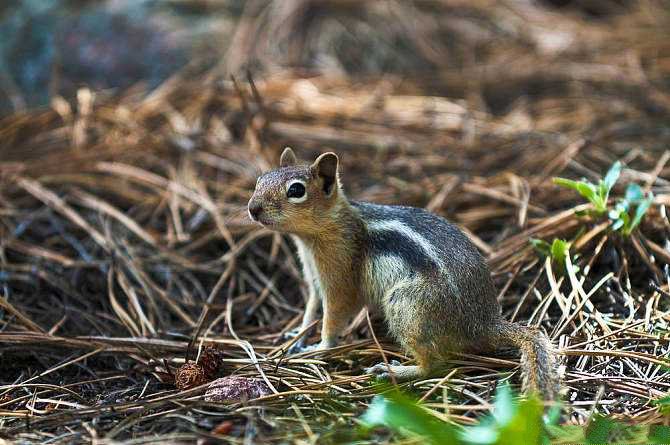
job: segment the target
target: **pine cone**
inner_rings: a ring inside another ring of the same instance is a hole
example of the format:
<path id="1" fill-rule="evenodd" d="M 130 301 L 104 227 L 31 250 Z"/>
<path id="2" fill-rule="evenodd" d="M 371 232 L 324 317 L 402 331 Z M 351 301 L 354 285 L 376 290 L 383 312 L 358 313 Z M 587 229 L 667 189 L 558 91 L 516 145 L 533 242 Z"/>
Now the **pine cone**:
<path id="1" fill-rule="evenodd" d="M 205 375 L 205 371 L 202 366 L 192 361 L 189 361 L 181 366 L 177 371 L 175 375 L 175 386 L 180 390 L 189 389 L 204 384 L 208 380 Z"/>
<path id="2" fill-rule="evenodd" d="M 214 379 L 219 371 L 222 365 L 222 351 L 214 347 L 207 346 L 202 349 L 198 363 L 204 369 L 205 375 L 208 380 Z"/>

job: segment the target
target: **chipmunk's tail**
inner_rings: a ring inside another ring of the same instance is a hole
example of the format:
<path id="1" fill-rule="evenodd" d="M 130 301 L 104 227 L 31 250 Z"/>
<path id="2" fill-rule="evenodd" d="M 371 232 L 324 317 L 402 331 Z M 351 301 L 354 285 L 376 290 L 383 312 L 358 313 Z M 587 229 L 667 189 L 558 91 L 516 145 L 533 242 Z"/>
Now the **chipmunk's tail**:
<path id="1" fill-rule="evenodd" d="M 545 400 L 555 400 L 559 388 L 554 349 L 548 337 L 539 329 L 503 320 L 499 326 L 499 338 L 502 344 L 517 346 L 521 352 L 521 366 L 524 392 L 531 393 L 535 392 Z"/>

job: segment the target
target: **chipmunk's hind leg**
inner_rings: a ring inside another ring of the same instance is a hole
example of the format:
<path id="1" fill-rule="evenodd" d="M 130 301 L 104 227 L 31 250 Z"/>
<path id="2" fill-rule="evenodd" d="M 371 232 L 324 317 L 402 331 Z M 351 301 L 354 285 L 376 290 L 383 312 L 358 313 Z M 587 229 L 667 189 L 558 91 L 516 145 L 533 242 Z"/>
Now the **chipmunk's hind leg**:
<path id="1" fill-rule="evenodd" d="M 431 289 L 427 286 L 427 282 L 416 276 L 408 276 L 406 279 L 400 280 L 384 294 L 382 306 L 390 333 L 415 360 L 417 364 L 410 366 L 394 362 L 390 366 L 385 363 L 380 363 L 365 370 L 383 380 L 389 380 L 392 373 L 396 381 L 404 381 L 429 377 L 434 371 L 437 364 L 434 338 L 425 335 L 430 331 L 423 325 L 426 321 L 426 315 L 432 316 L 431 311 L 423 306 L 430 298 Z"/>

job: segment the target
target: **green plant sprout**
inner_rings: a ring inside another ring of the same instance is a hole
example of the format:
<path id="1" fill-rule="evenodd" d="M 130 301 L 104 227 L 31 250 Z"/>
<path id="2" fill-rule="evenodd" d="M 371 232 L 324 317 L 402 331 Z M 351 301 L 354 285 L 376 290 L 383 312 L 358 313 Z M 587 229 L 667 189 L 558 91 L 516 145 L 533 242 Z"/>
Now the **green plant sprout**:
<path id="1" fill-rule="evenodd" d="M 602 215 L 606 213 L 611 222 L 611 230 L 620 232 L 623 236 L 628 237 L 638 227 L 653 201 L 654 197 L 652 192 L 648 192 L 646 197 L 640 185 L 632 183 L 627 186 L 624 197 L 617 199 L 613 206 L 608 207 L 609 196 L 611 190 L 619 178 L 622 168 L 621 162 L 617 161 L 612 166 L 603 179 L 599 181 L 597 185 L 588 181 L 575 181 L 564 178 L 554 178 L 553 183 L 576 191 L 593 205 L 595 214 Z"/>
<path id="2" fill-rule="evenodd" d="M 508 384 L 502 384 L 497 389 L 494 407 L 492 414 L 484 417 L 478 425 L 464 428 L 460 436 L 463 443 L 480 445 L 499 444 L 519 445 L 544 443 L 543 438 L 548 438 L 545 428 L 545 423 L 557 422 L 560 417 L 560 406 L 553 409 L 546 420 L 543 419 L 543 407 L 540 401 L 534 397 L 520 400 L 516 400 Z"/>
<path id="3" fill-rule="evenodd" d="M 422 406 L 406 395 L 396 390 L 392 390 L 388 394 L 375 396 L 367 410 L 360 419 L 364 436 L 366 431 L 377 426 L 384 426 L 404 436 L 411 437 L 421 437 L 431 444 L 452 443 L 456 444 L 461 443 L 458 434 L 459 427 L 455 425 L 440 420 L 433 416 Z"/>
<path id="4" fill-rule="evenodd" d="M 544 240 L 532 238 L 531 237 L 530 242 L 537 251 L 543 255 L 549 257 L 558 264 L 564 265 L 566 257 L 568 256 L 571 243 L 566 241 L 566 240 L 555 238 L 551 244 Z"/>
<path id="5" fill-rule="evenodd" d="M 507 384 L 502 384 L 497 389 L 492 413 L 483 417 L 477 424 L 469 426 L 456 425 L 440 419 L 429 412 L 424 406 L 396 390 L 375 397 L 367 410 L 360 419 L 362 427 L 360 432 L 363 437 L 374 427 L 383 426 L 392 430 L 402 436 L 421 440 L 421 443 L 465 445 L 548 445 L 552 443 L 606 444 L 613 443 L 642 444 L 670 444 L 670 427 L 664 426 L 628 425 L 598 414 L 594 415 L 586 426 L 572 425 L 560 425 L 561 407 L 558 403 L 551 407 L 546 413 L 541 402 L 536 397 L 517 398 Z"/>
<path id="6" fill-rule="evenodd" d="M 645 214 L 651 205 L 654 197 L 650 191 L 645 198 L 642 188 L 637 184 L 628 184 L 624 198 L 619 200 L 613 209 L 609 211 L 608 215 L 612 221 L 612 229 L 621 231 L 624 236 L 629 236 L 632 232 L 641 222 Z M 629 212 L 634 208 L 635 206 L 635 211 L 631 217 Z"/>
<path id="7" fill-rule="evenodd" d="M 570 248 L 573 243 L 562 239 L 555 238 L 551 244 L 544 240 L 540 239 L 531 238 L 530 242 L 537 252 L 546 257 L 548 257 L 558 266 L 558 270 L 561 274 L 565 272 L 566 264 L 566 259 L 570 254 Z M 577 256 L 571 257 L 573 265 L 572 267 L 576 274 L 579 270 L 579 267 L 574 264 Z"/>
<path id="8" fill-rule="evenodd" d="M 497 389 L 494 408 L 492 414 L 486 416 L 475 426 L 459 426 L 441 420 L 432 415 L 422 406 L 407 396 L 395 391 L 374 398 L 372 403 L 361 419 L 362 426 L 368 429 L 379 425 L 387 427 L 407 437 L 419 437 L 431 444 L 469 444 L 474 445 L 501 444 L 518 445 L 543 443 L 542 438 L 547 436 L 544 426 L 542 403 L 535 397 L 516 401 L 508 385 L 500 385 Z M 560 406 L 550 412 L 546 422 L 557 422 L 560 415 Z"/>
<path id="9" fill-rule="evenodd" d="M 592 203 L 597 214 L 604 214 L 608 210 L 607 205 L 610 192 L 620 176 L 622 165 L 620 161 L 616 161 L 612 166 L 604 178 L 599 181 L 597 185 L 587 181 L 575 181 L 564 178 L 554 178 L 553 182 L 560 186 L 575 190 L 582 196 Z"/>

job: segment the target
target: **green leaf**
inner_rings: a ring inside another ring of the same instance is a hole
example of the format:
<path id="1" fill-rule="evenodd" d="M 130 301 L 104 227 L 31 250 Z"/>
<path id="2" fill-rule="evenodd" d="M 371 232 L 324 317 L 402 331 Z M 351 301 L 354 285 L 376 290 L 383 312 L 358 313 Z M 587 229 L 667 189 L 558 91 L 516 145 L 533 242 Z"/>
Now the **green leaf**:
<path id="1" fill-rule="evenodd" d="M 642 189 L 640 185 L 632 183 L 627 186 L 624 199 L 630 203 L 636 203 L 640 201 L 644 198 L 644 194 Z"/>
<path id="2" fill-rule="evenodd" d="M 670 394 L 655 400 L 651 401 L 651 403 L 657 406 L 659 410 L 662 414 L 670 414 Z"/>
<path id="3" fill-rule="evenodd" d="M 560 186 L 572 189 L 576 191 L 594 205 L 595 208 L 598 213 L 604 213 L 606 210 L 608 192 L 602 180 L 598 187 L 589 182 L 581 181 L 575 181 L 564 178 L 553 178 L 554 183 Z"/>
<path id="4" fill-rule="evenodd" d="M 460 436 L 462 440 L 469 444 L 482 445 L 494 444 L 498 442 L 499 434 L 495 424 L 480 425 L 482 424 L 466 428 Z"/>
<path id="5" fill-rule="evenodd" d="M 547 413 L 545 420 L 545 425 L 558 425 L 560 418 L 562 409 L 561 405 L 557 403 L 551 407 Z"/>
<path id="6" fill-rule="evenodd" d="M 502 444 L 517 445 L 540 444 L 545 435 L 542 416 L 543 414 L 543 406 L 537 398 L 533 397 L 521 401 L 518 406 L 514 415 L 507 424 L 500 429 L 498 443 Z"/>
<path id="7" fill-rule="evenodd" d="M 554 178 L 553 182 L 558 185 L 564 187 L 577 191 L 578 193 L 592 202 L 596 194 L 596 188 L 593 184 L 582 181 L 574 181 L 569 179 L 563 178 Z"/>
<path id="8" fill-rule="evenodd" d="M 549 438 L 545 433 L 543 421 L 543 407 L 540 401 L 533 397 L 517 402 L 508 384 L 502 384 L 497 389 L 492 416 L 486 417 L 477 425 L 473 427 L 466 427 L 460 437 L 468 444 L 484 445 L 495 444 L 515 445 L 538 444 L 546 442 Z M 450 442 L 444 441 L 445 444 Z"/>
<path id="9" fill-rule="evenodd" d="M 430 414 L 426 410 L 409 398 L 397 392 L 392 392 L 382 396 L 376 396 L 367 410 L 363 415 L 361 419 L 364 426 L 371 427 L 381 425 L 392 429 L 404 435 L 415 436 L 421 436 L 431 444 L 452 443 L 459 443 L 455 427 L 448 423 L 440 421 Z"/>
<path id="10" fill-rule="evenodd" d="M 650 192 L 646 198 L 638 204 L 632 221 L 627 231 L 628 235 L 641 223 L 642 219 L 652 203 L 654 198 L 653 194 Z"/>
<path id="11" fill-rule="evenodd" d="M 569 252 L 569 243 L 564 240 L 557 238 L 553 240 L 551 247 L 551 256 L 554 261 L 561 265 L 565 264 L 565 260 Z"/>
<path id="12" fill-rule="evenodd" d="M 658 406 L 670 406 L 670 395 L 666 395 L 666 396 L 660 398 L 652 401 L 651 403 Z"/>
<path id="13" fill-rule="evenodd" d="M 585 432 L 588 445 L 589 444 L 604 444 L 609 443 L 610 434 L 614 429 L 616 425 L 614 421 L 601 415 L 596 415 L 591 420 Z"/>
<path id="14" fill-rule="evenodd" d="M 622 229 L 624 233 L 628 230 L 630 219 L 627 209 L 622 203 L 618 203 L 616 207 L 609 212 L 608 217 L 613 221 L 611 229 L 615 231 Z"/>
<path id="15" fill-rule="evenodd" d="M 547 429 L 551 437 L 556 440 L 557 443 L 568 444 L 581 444 L 585 443 L 584 432 L 584 428 L 578 425 L 565 425 L 561 426 L 547 426 Z"/>
<path id="16" fill-rule="evenodd" d="M 500 425 L 504 425 L 510 422 L 516 413 L 517 406 L 513 398 L 512 392 L 508 384 L 505 383 L 498 386 L 496 392 L 493 414 L 495 421 Z"/>
<path id="17" fill-rule="evenodd" d="M 629 207 L 629 202 L 624 200 L 617 203 L 614 208 L 610 210 L 609 214 L 610 218 L 614 219 L 619 218 L 620 214 L 625 213 L 628 211 Z"/>
<path id="18" fill-rule="evenodd" d="M 612 230 L 616 231 L 620 229 L 625 225 L 625 221 L 623 219 L 619 218 L 614 221 L 611 228 L 612 228 Z"/>
<path id="19" fill-rule="evenodd" d="M 614 209 L 616 212 L 621 213 L 627 213 L 629 209 L 631 204 L 630 202 L 626 200 L 622 200 L 617 203 Z"/>
<path id="20" fill-rule="evenodd" d="M 549 243 L 543 240 L 539 239 L 531 238 L 530 241 L 531 245 L 541 254 L 546 256 L 550 256 L 551 254 L 551 247 Z"/>
<path id="21" fill-rule="evenodd" d="M 616 161 L 609 170 L 604 178 L 601 183 L 605 189 L 605 193 L 603 196 L 606 202 L 609 193 L 617 181 L 620 175 L 622 168 L 622 164 L 620 161 Z"/>
<path id="22" fill-rule="evenodd" d="M 578 182 L 578 191 L 582 196 L 586 198 L 594 204 L 599 203 L 596 187 L 592 184 L 584 182 Z"/>
<path id="23" fill-rule="evenodd" d="M 537 239 L 531 239 L 530 242 L 539 253 L 551 258 L 553 262 L 557 265 L 557 272 L 561 274 L 565 273 L 566 259 L 568 256 L 571 243 L 561 239 L 555 238 L 550 244 L 543 240 Z M 579 266 L 573 265 L 576 274 L 579 269 Z"/>
<path id="24" fill-rule="evenodd" d="M 581 184 L 577 181 L 572 180 L 564 178 L 556 177 L 554 177 L 553 180 L 554 184 L 577 191 L 579 191 L 579 184 Z"/>
<path id="25" fill-rule="evenodd" d="M 657 444 L 670 444 L 670 427 L 662 425 L 653 425 L 649 427 L 648 439 L 650 443 Z"/>

